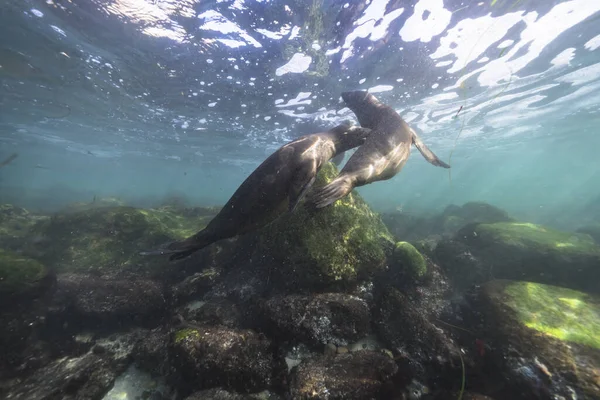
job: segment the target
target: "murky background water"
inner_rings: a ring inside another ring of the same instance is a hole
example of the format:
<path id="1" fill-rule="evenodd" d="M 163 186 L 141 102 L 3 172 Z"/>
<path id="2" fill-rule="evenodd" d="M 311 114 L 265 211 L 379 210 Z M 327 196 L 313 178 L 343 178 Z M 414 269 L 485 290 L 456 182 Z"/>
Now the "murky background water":
<path id="1" fill-rule="evenodd" d="M 1 17 L 0 122 L 3 160 L 14 152 L 20 156 L 0 171 L 1 197 L 30 207 L 55 208 L 70 202 L 114 195 L 138 203 L 160 202 L 166 196 L 180 196 L 195 204 L 221 204 L 266 156 L 287 141 L 306 133 L 315 132 L 355 117 L 340 101 L 341 90 L 368 89 L 400 112 L 439 156 L 452 163 L 452 175 L 426 164 L 419 154 L 413 154 L 403 172 L 390 181 L 358 189 L 376 209 L 423 213 L 471 200 L 488 201 L 530 220 L 567 225 L 599 212 L 599 136 L 597 132 L 599 114 L 600 32 L 598 21 L 600 3 L 593 1 L 418 1 L 411 5 L 392 1 L 351 2 L 335 1 L 254 1 L 180 2 L 130 0 L 82 2 L 52 1 L 4 1 Z"/>

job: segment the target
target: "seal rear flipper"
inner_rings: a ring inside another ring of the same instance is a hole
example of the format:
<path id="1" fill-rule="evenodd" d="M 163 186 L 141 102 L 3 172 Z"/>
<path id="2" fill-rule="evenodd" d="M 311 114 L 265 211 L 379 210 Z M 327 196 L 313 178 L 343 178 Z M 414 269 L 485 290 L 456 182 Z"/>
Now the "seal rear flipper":
<path id="1" fill-rule="evenodd" d="M 166 243 L 159 248 L 155 250 L 140 252 L 139 255 L 146 255 L 150 256 L 155 255 L 170 255 L 169 260 L 171 261 L 184 258 L 218 240 L 204 230 L 194 235 L 183 240 Z"/>
<path id="2" fill-rule="evenodd" d="M 447 164 L 439 159 L 421 140 L 415 132 L 411 128 L 412 134 L 412 138 L 413 138 L 412 142 L 427 161 L 433 165 L 445 168 L 450 168 L 450 165 Z"/>
<path id="3" fill-rule="evenodd" d="M 323 208 L 348 195 L 353 190 L 353 182 L 351 178 L 347 176 L 339 176 L 327 185 L 315 191 L 311 197 L 310 203 L 313 203 L 316 208 Z"/>

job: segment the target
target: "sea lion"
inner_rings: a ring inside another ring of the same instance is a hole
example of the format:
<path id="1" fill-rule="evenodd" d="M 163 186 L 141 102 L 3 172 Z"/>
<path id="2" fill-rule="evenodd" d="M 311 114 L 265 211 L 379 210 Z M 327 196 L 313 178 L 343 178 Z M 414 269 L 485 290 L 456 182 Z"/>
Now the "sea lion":
<path id="1" fill-rule="evenodd" d="M 451 167 L 439 159 L 420 139 L 394 109 L 380 102 L 371 94 L 365 91 L 342 92 L 342 99 L 355 114 L 362 127 L 370 128 L 374 131 L 349 159 L 340 173 L 333 181 L 321 188 L 315 188 L 308 201 L 318 208 L 326 207 L 351 192 L 353 188 L 365 185 L 377 181 L 390 179 L 400 171 L 406 162 L 410 154 L 411 143 L 415 145 L 429 163 L 445 168 Z"/>
<path id="2" fill-rule="evenodd" d="M 329 131 L 306 135 L 283 146 L 271 155 L 251 173 L 239 187 L 221 210 L 204 229 L 194 235 L 183 240 L 166 244 L 160 249 L 139 253 L 145 255 L 171 254 L 170 260 L 174 260 L 184 258 L 216 241 L 236 236 L 265 226 L 287 211 L 293 211 L 299 202 L 313 184 L 322 165 L 338 154 L 361 145 L 372 130 L 357 126 L 339 125 Z"/>

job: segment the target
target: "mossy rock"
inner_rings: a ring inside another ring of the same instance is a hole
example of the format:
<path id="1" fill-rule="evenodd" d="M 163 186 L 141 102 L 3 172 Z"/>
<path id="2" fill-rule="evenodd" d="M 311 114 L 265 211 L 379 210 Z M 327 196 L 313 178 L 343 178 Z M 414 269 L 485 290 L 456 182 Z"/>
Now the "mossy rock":
<path id="1" fill-rule="evenodd" d="M 442 224 L 443 232 L 455 232 L 457 231 L 468 223 L 468 221 L 461 217 L 453 215 L 449 215 L 442 218 Z"/>
<path id="2" fill-rule="evenodd" d="M 596 243 L 600 245 L 600 223 L 596 224 L 595 224 L 587 226 L 577 229 L 577 232 L 587 234 L 591 236 L 594 240 Z"/>
<path id="3" fill-rule="evenodd" d="M 333 285 L 351 284 L 371 276 L 386 266 L 387 246 L 392 246 L 394 241 L 378 214 L 374 213 L 360 196 L 354 190 L 349 195 L 322 209 L 314 210 L 303 205 L 298 206 L 294 212 L 285 214 L 273 223 L 259 232 L 260 238 L 257 251 L 273 258 L 275 273 L 282 275 L 277 280 L 294 287 L 329 288 Z M 337 168 L 331 163 L 327 163 L 321 170 L 316 179 L 315 187 L 321 187 L 337 176 Z"/>
<path id="4" fill-rule="evenodd" d="M 514 221 L 506 211 L 484 202 L 468 202 L 461 206 L 451 205 L 446 207 L 442 214 L 435 218 L 437 229 L 440 233 L 451 234 L 455 233 L 468 224 L 475 223 L 485 223 L 508 222 Z"/>
<path id="5" fill-rule="evenodd" d="M 28 212 L 26 209 L 9 204 L 0 204 L 0 241 L 4 248 L 13 249 L 20 248 L 26 240 L 30 239 L 30 230 L 38 222 L 48 219 L 48 217 L 36 215 Z"/>
<path id="6" fill-rule="evenodd" d="M 401 268 L 406 276 L 413 280 L 421 280 L 427 275 L 427 262 L 421 253 L 411 244 L 407 242 L 398 242 L 395 247 L 393 257 L 395 267 Z"/>
<path id="7" fill-rule="evenodd" d="M 563 232 L 536 224 L 519 222 L 502 222 L 500 223 L 467 225 L 456 234 L 454 240 L 466 244 L 474 257 L 487 266 L 491 277 L 506 279 L 527 280 L 541 283 L 545 283 L 592 292 L 600 292 L 600 247 L 596 245 L 589 235 L 577 233 Z"/>
<path id="8" fill-rule="evenodd" d="M 541 389 L 550 394 L 549 399 L 567 395 L 571 398 L 574 390 L 578 398 L 600 398 L 600 386 L 598 382 L 598 367 L 600 363 L 600 298 L 581 292 L 561 287 L 530 282 L 505 280 L 494 280 L 483 285 L 469 300 L 475 313 L 475 325 L 484 326 L 478 334 L 492 349 L 489 360 L 496 363 L 496 370 L 515 385 L 524 398 L 539 398 L 532 395 Z"/>
<path id="9" fill-rule="evenodd" d="M 13 252 L 0 249 L 0 299 L 3 299 L 15 297 L 34 296 L 40 293 L 44 288 L 48 287 L 50 275 L 47 268 L 39 262 Z"/>
<path id="10" fill-rule="evenodd" d="M 39 243 L 28 246 L 27 251 L 32 255 L 61 272 L 68 271 L 115 269 L 165 266 L 165 260 L 159 257 L 143 257 L 139 255 L 140 251 L 154 248 L 166 242 L 182 239 L 197 232 L 205 226 L 211 217 L 184 217 L 168 208 L 160 209 L 138 209 L 131 207 L 108 207 L 63 214 L 57 214 L 33 228 L 34 234 L 46 238 Z"/>
<path id="11" fill-rule="evenodd" d="M 515 311 L 517 317 L 521 324 L 529 328 L 563 341 L 578 343 L 600 350 L 600 300 L 584 293 L 570 289 L 548 285 L 526 282 L 514 282 L 504 288 L 505 297 L 503 303 Z"/>
<path id="12" fill-rule="evenodd" d="M 460 211 L 457 215 L 470 222 L 488 223 L 503 222 L 509 222 L 513 221 L 506 211 L 487 203 L 474 201 L 475 202 L 468 202 L 462 205 Z"/>

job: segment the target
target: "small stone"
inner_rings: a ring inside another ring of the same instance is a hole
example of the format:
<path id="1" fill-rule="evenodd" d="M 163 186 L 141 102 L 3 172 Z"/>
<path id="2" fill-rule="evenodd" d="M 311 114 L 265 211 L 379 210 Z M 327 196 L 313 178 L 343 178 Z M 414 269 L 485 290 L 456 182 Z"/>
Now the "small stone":
<path id="1" fill-rule="evenodd" d="M 327 356 L 335 355 L 337 351 L 337 349 L 335 345 L 331 343 L 327 343 L 325 346 L 324 351 L 324 355 Z"/>

